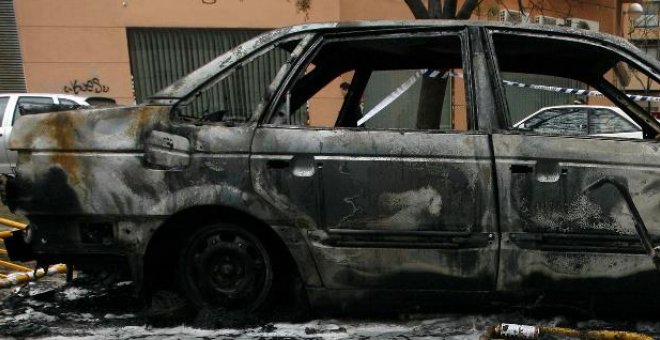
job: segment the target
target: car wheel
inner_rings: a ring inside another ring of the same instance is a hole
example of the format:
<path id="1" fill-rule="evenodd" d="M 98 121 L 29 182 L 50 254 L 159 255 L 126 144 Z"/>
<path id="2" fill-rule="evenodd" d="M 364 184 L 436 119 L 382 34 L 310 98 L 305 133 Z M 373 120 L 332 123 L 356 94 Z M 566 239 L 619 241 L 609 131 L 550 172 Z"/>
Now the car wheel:
<path id="1" fill-rule="evenodd" d="M 244 312 L 254 311 L 263 306 L 268 297 L 273 282 L 273 266 L 268 252 L 260 239 L 251 232 L 234 224 L 222 223 L 203 227 L 196 231 L 184 242 L 179 259 L 178 276 L 183 291 L 195 306 L 201 308 L 223 309 L 227 311 Z"/>

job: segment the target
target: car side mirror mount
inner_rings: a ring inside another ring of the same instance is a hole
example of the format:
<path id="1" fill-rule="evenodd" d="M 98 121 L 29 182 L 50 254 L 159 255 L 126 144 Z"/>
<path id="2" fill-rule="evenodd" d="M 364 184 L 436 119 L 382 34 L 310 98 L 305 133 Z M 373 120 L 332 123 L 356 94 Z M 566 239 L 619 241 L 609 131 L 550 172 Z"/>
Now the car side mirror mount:
<path id="1" fill-rule="evenodd" d="M 184 137 L 160 131 L 152 131 L 145 140 L 145 146 L 144 161 L 148 167 L 166 170 L 181 170 L 188 167 L 190 163 L 190 143 L 188 139 Z"/>

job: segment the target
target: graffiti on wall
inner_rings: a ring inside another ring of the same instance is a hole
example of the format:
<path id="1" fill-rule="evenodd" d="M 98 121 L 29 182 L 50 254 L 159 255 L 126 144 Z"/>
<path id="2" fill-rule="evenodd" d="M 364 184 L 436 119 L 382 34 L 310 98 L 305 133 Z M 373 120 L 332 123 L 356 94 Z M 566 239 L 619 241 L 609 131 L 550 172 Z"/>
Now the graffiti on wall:
<path id="1" fill-rule="evenodd" d="M 62 90 L 66 93 L 78 94 L 82 92 L 101 93 L 106 93 L 110 90 L 109 86 L 102 84 L 98 77 L 94 77 L 85 81 L 72 80 L 69 84 L 64 86 Z"/>

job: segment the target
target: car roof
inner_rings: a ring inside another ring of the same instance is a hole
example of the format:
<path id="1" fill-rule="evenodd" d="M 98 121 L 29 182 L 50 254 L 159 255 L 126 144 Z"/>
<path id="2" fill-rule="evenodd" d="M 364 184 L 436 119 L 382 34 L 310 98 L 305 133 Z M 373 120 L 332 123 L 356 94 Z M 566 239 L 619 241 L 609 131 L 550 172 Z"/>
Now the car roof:
<path id="1" fill-rule="evenodd" d="M 457 29 L 469 27 L 480 27 L 521 33 L 525 32 L 577 38 L 597 41 L 598 44 L 613 45 L 625 49 L 660 70 L 660 63 L 638 50 L 629 42 L 622 38 L 608 34 L 567 27 L 539 25 L 533 24 L 514 24 L 506 22 L 458 20 L 409 20 L 407 21 L 358 21 L 317 23 L 297 25 L 281 28 L 266 32 L 238 46 L 230 51 L 219 56 L 213 60 L 150 97 L 153 103 L 157 103 L 161 99 L 179 99 L 197 89 L 200 83 L 205 83 L 220 70 L 232 64 L 256 49 L 278 39 L 303 33 L 326 32 L 333 32 L 370 31 L 376 29 L 427 29 L 440 28 Z"/>
<path id="2" fill-rule="evenodd" d="M 282 36 L 293 33 L 299 33 L 319 31 L 333 31 L 337 32 L 348 31 L 371 30 L 376 28 L 385 29 L 389 28 L 393 29 L 398 28 L 434 28 L 443 27 L 447 28 L 472 27 L 479 27 L 517 31 L 529 31 L 564 35 L 584 38 L 585 37 L 600 40 L 604 40 L 613 44 L 622 45 L 629 47 L 636 47 L 624 38 L 605 33 L 592 31 L 588 30 L 562 26 L 557 26 L 522 23 L 517 23 L 493 21 L 453 20 L 431 19 L 417 20 L 399 20 L 395 21 L 389 20 L 361 21 L 329 22 L 295 25 L 276 29 L 270 32 L 274 37 L 278 36 Z"/>

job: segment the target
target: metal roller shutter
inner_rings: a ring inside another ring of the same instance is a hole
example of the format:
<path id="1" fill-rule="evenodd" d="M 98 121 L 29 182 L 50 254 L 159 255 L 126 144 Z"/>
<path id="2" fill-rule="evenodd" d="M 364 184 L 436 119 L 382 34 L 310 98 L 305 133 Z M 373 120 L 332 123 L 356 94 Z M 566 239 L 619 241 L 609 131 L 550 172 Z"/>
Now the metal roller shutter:
<path id="1" fill-rule="evenodd" d="M 0 92 L 26 92 L 25 80 L 16 22 L 13 4 L 13 0 L 0 0 Z"/>
<path id="2" fill-rule="evenodd" d="M 129 47 L 131 70 L 133 77 L 134 94 L 137 102 L 140 103 L 150 96 L 171 83 L 239 44 L 265 31 L 264 30 L 250 29 L 186 29 L 178 28 L 174 29 L 152 28 L 131 28 L 127 30 Z"/>

